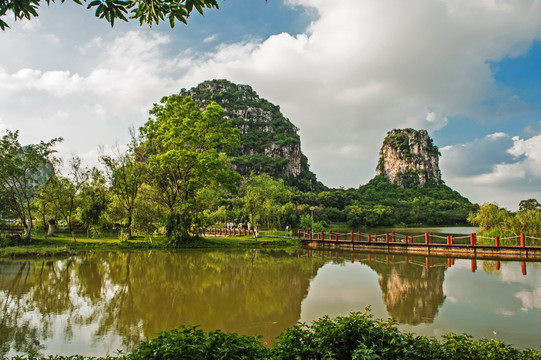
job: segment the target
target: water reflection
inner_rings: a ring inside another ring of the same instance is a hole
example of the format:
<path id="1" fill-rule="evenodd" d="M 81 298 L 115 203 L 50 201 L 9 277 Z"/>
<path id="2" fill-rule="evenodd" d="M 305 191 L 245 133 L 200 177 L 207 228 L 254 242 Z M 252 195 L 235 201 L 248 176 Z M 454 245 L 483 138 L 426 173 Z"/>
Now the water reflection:
<path id="1" fill-rule="evenodd" d="M 153 252 L 117 253 L 92 252 L 76 258 L 52 261 L 13 261 L 0 264 L 0 296 L 3 315 L 0 324 L 1 341 L 0 355 L 17 352 L 35 351 L 64 354 L 75 353 L 94 355 L 104 353 L 113 354 L 118 348 L 129 349 L 140 340 L 182 324 L 199 324 L 205 329 L 220 329 L 249 334 L 264 334 L 264 341 L 271 342 L 286 327 L 294 325 L 300 317 L 300 305 L 308 290 L 310 280 L 323 262 L 305 258 L 300 259 L 294 254 L 281 251 L 262 254 L 257 251 L 239 252 L 187 252 L 175 253 Z M 80 333 L 90 333 L 92 341 L 80 345 Z M 105 350 L 101 339 L 114 339 Z M 60 348 L 52 341 L 61 341 Z"/>
<path id="2" fill-rule="evenodd" d="M 73 258 L 41 261 L 0 261 L 0 304 L 2 311 L 0 322 L 0 357 L 33 351 L 43 354 L 80 354 L 98 356 L 115 353 L 117 349 L 129 350 L 141 340 L 182 324 L 199 324 L 206 330 L 220 329 L 248 334 L 262 333 L 264 341 L 270 344 L 281 331 L 299 321 L 310 322 L 324 315 L 334 316 L 371 307 L 375 317 L 393 317 L 406 330 L 427 335 L 440 335 L 446 332 L 467 332 L 477 336 L 493 336 L 493 331 L 498 331 L 498 337 L 522 347 L 539 346 L 533 334 L 541 334 L 541 271 L 536 263 L 518 263 L 368 254 L 347 251 L 285 250 L 273 251 L 246 250 L 242 251 L 187 251 L 175 253 L 148 251 L 122 253 L 106 252 L 91 252 Z"/>
<path id="3" fill-rule="evenodd" d="M 383 300 L 391 317 L 400 323 L 411 324 L 429 323 L 433 322 L 439 307 L 443 304 L 445 297 L 443 290 L 444 273 L 447 268 L 442 259 L 436 259 L 436 265 L 433 258 L 423 258 L 425 264 L 416 263 L 414 257 L 403 257 L 393 256 L 392 263 L 368 262 L 368 266 L 378 273 L 378 281 L 383 294 Z"/>

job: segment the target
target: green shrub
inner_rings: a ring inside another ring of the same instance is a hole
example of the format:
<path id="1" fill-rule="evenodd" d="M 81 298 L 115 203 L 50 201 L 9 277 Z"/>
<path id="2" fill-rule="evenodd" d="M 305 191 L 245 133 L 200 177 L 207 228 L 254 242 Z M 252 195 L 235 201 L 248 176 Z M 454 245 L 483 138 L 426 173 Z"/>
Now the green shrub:
<path id="1" fill-rule="evenodd" d="M 196 360 L 205 359 L 264 359 L 270 357 L 270 350 L 264 347 L 258 340 L 258 336 L 249 336 L 232 333 L 225 333 L 219 330 L 207 332 L 197 328 L 197 326 L 181 326 L 170 331 L 160 333 L 157 338 L 146 342 L 142 342 L 128 357 L 129 360 L 147 360 L 192 359 Z"/>

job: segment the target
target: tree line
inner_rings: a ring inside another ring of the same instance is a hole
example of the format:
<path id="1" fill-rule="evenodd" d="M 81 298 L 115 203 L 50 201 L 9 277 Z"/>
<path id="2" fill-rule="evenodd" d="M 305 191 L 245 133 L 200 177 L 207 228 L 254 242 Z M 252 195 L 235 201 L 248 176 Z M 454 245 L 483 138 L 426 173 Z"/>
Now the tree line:
<path id="1" fill-rule="evenodd" d="M 211 226 L 220 226 L 226 222 L 260 224 L 264 227 L 280 229 L 297 227 L 310 228 L 314 219 L 315 231 L 333 222 L 345 222 L 351 227 L 403 225 L 451 225 L 465 223 L 468 214 L 475 209 L 469 201 L 445 185 L 431 185 L 424 188 L 401 188 L 378 176 L 356 189 L 331 189 L 320 185 L 315 191 L 303 191 L 265 173 L 252 173 L 244 178 L 235 172 L 226 153 L 239 146 L 240 133 L 230 119 L 224 119 L 222 107 L 213 102 L 201 110 L 190 97 L 172 95 L 164 98 L 150 110 L 150 119 L 137 131 L 131 131 L 131 141 L 124 152 L 117 149 L 110 154 L 100 151 L 101 168 L 87 168 L 77 155 L 64 162 L 55 156 L 54 146 L 63 140 L 59 138 L 37 144 L 20 145 L 18 131 L 6 131 L 0 144 L 0 216 L 6 219 L 17 219 L 24 228 L 23 241 L 31 241 L 33 227 L 37 223 L 44 227 L 46 236 L 53 236 L 58 223 L 63 222 L 76 241 L 76 229 L 83 227 L 89 237 L 108 229 L 120 229 L 122 237 L 145 236 L 151 241 L 152 234 L 165 234 L 172 246 L 202 235 Z"/>
<path id="2" fill-rule="evenodd" d="M 532 237 L 541 238 L 541 204 L 535 199 L 528 199 L 519 201 L 519 207 L 517 212 L 511 212 L 503 208 L 500 208 L 497 203 L 485 203 L 481 205 L 477 211 L 471 213 L 467 220 L 472 224 L 479 227 L 482 235 L 492 237 L 513 237 L 522 233 Z"/>

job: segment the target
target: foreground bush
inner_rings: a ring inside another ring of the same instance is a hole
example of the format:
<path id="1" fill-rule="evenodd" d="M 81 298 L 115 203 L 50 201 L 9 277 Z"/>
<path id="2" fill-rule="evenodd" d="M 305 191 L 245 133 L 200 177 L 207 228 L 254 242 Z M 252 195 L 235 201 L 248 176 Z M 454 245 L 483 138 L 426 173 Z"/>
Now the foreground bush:
<path id="1" fill-rule="evenodd" d="M 439 341 L 433 337 L 417 336 L 399 331 L 394 320 L 374 320 L 368 309 L 363 313 L 352 313 L 348 316 L 331 319 L 325 316 L 309 325 L 300 323 L 284 331 L 278 338 L 278 342 L 270 349 L 265 347 L 258 341 L 258 337 L 227 333 L 218 330 L 206 332 L 194 326 L 176 328 L 168 332 L 160 333 L 157 338 L 142 343 L 130 354 L 116 359 L 134 360 L 151 359 L 159 360 L 178 359 L 293 359 L 297 360 L 314 359 L 358 360 L 363 359 L 480 359 L 541 359 L 541 353 L 534 349 L 520 350 L 495 339 L 483 339 L 474 341 L 470 335 L 447 334 Z M 80 356 L 64 357 L 57 356 L 41 359 L 56 360 L 82 360 L 93 359 Z M 30 356 L 13 358 L 19 360 L 34 360 L 38 358 Z M 100 359 L 110 360 L 114 358 L 108 357 Z"/>

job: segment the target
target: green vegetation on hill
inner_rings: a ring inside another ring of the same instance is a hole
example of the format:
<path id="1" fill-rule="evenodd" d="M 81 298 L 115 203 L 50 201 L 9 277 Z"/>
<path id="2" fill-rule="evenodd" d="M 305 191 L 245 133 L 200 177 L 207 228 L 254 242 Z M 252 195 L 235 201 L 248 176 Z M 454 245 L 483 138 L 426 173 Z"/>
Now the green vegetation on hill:
<path id="1" fill-rule="evenodd" d="M 316 206 L 317 219 L 329 222 L 347 222 L 351 228 L 400 225 L 405 226 L 434 225 L 450 225 L 465 224 L 467 216 L 475 208 L 468 200 L 444 184 L 429 184 L 424 187 L 414 187 L 404 188 L 390 183 L 380 174 L 357 189 L 327 189 L 318 193 L 313 201 Z"/>
<path id="2" fill-rule="evenodd" d="M 204 82 L 189 90 L 182 89 L 181 95 L 191 97 L 201 106 L 205 106 L 214 101 L 224 108 L 224 116 L 231 119 L 233 125 L 241 131 L 240 148 L 230 149 L 227 152 L 240 175 L 247 176 L 252 172 L 256 174 L 266 173 L 277 179 L 282 179 L 288 184 L 305 191 L 312 190 L 317 186 L 316 176 L 309 169 L 308 161 L 301 151 L 298 130 L 281 112 L 279 107 L 262 98 L 248 85 L 238 85 L 225 80 L 213 80 Z"/>

